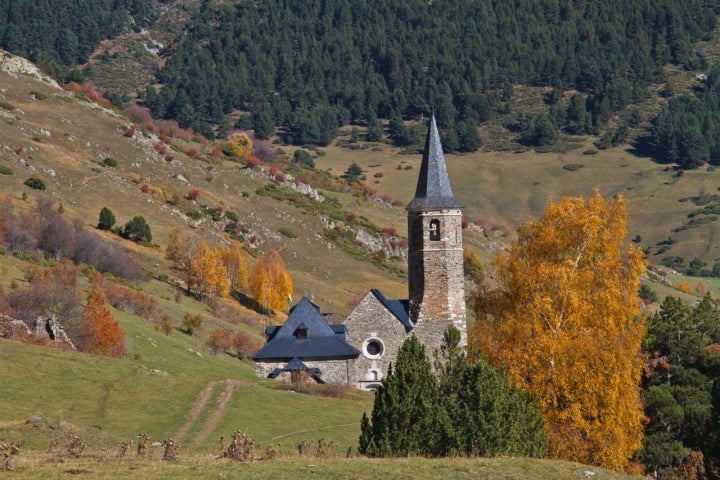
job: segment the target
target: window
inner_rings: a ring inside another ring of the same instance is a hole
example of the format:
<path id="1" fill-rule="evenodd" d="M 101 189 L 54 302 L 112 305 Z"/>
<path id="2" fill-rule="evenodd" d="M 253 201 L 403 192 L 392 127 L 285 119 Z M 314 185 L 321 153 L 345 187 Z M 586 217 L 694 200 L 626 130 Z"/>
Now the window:
<path id="1" fill-rule="evenodd" d="M 307 328 L 299 328 L 294 332 L 294 336 L 298 339 L 307 339 Z"/>
<path id="2" fill-rule="evenodd" d="M 384 352 L 384 346 L 381 340 L 374 338 L 370 338 L 365 341 L 363 347 L 363 352 L 366 357 L 374 359 L 380 358 Z"/>
<path id="3" fill-rule="evenodd" d="M 381 347 L 379 343 L 375 341 L 370 341 L 372 342 L 369 342 L 366 348 L 368 354 L 375 356 L 379 354 L 381 351 Z"/>
<path id="4" fill-rule="evenodd" d="M 440 239 L 440 223 L 438 219 L 432 219 L 429 224 L 429 239 L 432 241 L 439 241 Z"/>

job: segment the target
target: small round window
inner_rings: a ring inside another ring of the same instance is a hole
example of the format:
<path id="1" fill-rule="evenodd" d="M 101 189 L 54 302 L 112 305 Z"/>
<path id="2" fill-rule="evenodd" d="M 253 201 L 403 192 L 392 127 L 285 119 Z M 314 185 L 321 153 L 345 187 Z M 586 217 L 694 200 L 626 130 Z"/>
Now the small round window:
<path id="1" fill-rule="evenodd" d="M 384 351 L 384 345 L 379 339 L 375 338 L 370 338 L 365 341 L 363 347 L 363 351 L 364 355 L 370 358 L 377 358 L 381 357 Z"/>

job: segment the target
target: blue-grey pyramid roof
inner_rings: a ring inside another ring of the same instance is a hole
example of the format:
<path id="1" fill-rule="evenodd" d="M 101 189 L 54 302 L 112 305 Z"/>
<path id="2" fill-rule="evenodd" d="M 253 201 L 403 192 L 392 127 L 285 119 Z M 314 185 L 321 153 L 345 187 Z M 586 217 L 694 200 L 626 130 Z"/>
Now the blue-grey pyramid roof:
<path id="1" fill-rule="evenodd" d="M 344 329 L 333 329 L 326 321 L 320 312 L 318 307 L 311 303 L 305 296 L 291 310 L 288 319 L 281 327 L 274 329 L 266 329 L 266 334 L 270 332 L 267 342 L 253 357 L 254 360 L 273 360 L 288 361 L 294 358 L 302 359 L 313 358 L 355 358 L 361 353 L 344 340 Z M 298 335 L 298 330 L 304 330 L 303 335 Z"/>
<path id="2" fill-rule="evenodd" d="M 439 209 L 462 208 L 462 204 L 456 199 L 452 191 L 435 118 L 433 114 L 428 129 L 415 197 L 407 206 L 406 210 L 428 210 Z"/>
<path id="3" fill-rule="evenodd" d="M 372 289 L 371 291 L 381 304 L 403 324 L 407 332 L 411 331 L 414 327 L 410 321 L 409 312 L 409 302 L 406 300 L 390 300 L 385 297 L 379 289 Z"/>

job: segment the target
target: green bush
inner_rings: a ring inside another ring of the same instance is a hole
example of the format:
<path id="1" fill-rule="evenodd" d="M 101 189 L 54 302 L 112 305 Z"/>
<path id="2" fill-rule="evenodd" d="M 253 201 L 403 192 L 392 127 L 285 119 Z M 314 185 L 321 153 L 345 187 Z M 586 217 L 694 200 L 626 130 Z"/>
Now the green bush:
<path id="1" fill-rule="evenodd" d="M 563 165 L 563 169 L 570 171 L 575 171 L 580 169 L 584 167 L 584 165 L 583 164 L 573 163 L 571 164 L 569 164 Z"/>
<path id="2" fill-rule="evenodd" d="M 11 111 L 15 109 L 15 107 L 11 104 L 7 102 L 1 101 L 0 102 L 0 108 Z"/>
<path id="3" fill-rule="evenodd" d="M 7 175 L 11 175 L 13 174 L 13 170 L 9 167 L 5 165 L 0 165 L 0 174 Z"/>
<path id="4" fill-rule="evenodd" d="M 24 183 L 24 185 L 36 190 L 45 190 L 46 186 L 44 182 L 39 178 L 35 177 L 29 177 Z"/>
<path id="5" fill-rule="evenodd" d="M 152 241 L 151 229 L 142 216 L 136 216 L 126 224 L 123 231 L 123 237 L 137 243 L 148 243 Z"/>
<path id="6" fill-rule="evenodd" d="M 110 167 L 115 167 L 118 165 L 118 161 L 117 160 L 113 158 L 108 157 L 103 160 L 103 165 Z"/>
<path id="7" fill-rule="evenodd" d="M 116 219 L 112 211 L 106 207 L 103 207 L 100 212 L 99 216 L 98 229 L 103 230 L 110 231 L 115 224 Z"/>
<path id="8" fill-rule="evenodd" d="M 297 238 L 297 235 L 289 229 L 282 227 L 278 229 L 278 232 L 288 238 Z"/>

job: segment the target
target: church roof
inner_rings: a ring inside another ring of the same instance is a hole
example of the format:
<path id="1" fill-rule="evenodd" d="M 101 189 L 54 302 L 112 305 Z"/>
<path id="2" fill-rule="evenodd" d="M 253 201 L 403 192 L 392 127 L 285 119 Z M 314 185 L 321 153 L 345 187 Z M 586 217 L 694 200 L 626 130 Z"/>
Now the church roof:
<path id="1" fill-rule="evenodd" d="M 435 118 L 433 114 L 428 129 L 415 197 L 407 206 L 406 210 L 426 210 L 441 209 L 462 208 L 462 204 L 456 199 L 452 191 Z"/>
<path id="2" fill-rule="evenodd" d="M 266 329 L 267 343 L 253 356 L 253 360 L 290 360 L 296 357 L 299 359 L 308 358 L 355 358 L 361 353 L 344 340 L 345 328 L 333 328 L 326 321 L 317 307 L 304 296 L 291 310 L 288 318 L 282 326 Z"/>
<path id="3" fill-rule="evenodd" d="M 406 300 L 390 300 L 385 297 L 379 289 L 372 289 L 371 292 L 384 307 L 403 324 L 407 332 L 413 329 L 413 325 L 410 321 L 409 312 L 409 302 Z"/>

